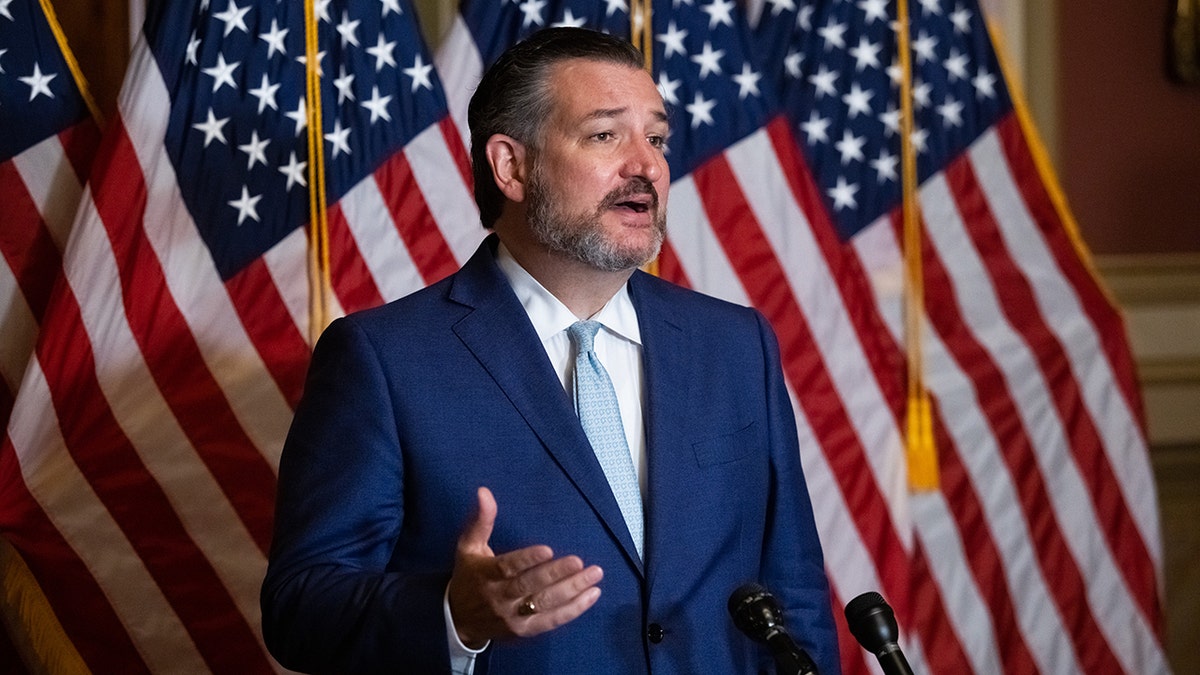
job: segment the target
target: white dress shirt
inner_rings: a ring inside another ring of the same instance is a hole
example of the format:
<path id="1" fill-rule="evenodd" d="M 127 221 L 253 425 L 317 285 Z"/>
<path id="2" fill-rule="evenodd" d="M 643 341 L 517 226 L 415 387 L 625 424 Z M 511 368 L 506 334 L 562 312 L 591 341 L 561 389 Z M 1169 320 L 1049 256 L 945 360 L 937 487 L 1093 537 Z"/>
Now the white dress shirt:
<path id="1" fill-rule="evenodd" d="M 613 383 L 628 445 L 644 502 L 646 497 L 646 439 L 643 421 L 643 392 L 642 346 L 636 312 L 625 284 L 603 308 L 592 316 L 581 318 L 598 321 L 601 325 L 594 342 L 594 350 Z M 565 391 L 572 395 L 575 352 L 565 329 L 580 319 L 521 266 L 501 243 L 498 248 L 496 261 L 526 312 Z M 472 675 L 476 655 L 487 649 L 471 650 L 460 642 L 452 620 L 447 596 L 444 602 L 444 614 L 450 651 L 452 673 L 459 675 Z M 499 511 L 503 511 L 504 505 L 498 504 Z"/>

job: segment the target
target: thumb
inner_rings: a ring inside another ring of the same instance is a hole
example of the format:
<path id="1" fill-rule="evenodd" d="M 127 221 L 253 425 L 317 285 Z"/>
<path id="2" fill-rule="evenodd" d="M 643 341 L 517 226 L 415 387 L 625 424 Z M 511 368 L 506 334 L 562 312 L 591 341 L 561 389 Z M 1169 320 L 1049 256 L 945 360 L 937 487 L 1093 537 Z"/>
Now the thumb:
<path id="1" fill-rule="evenodd" d="M 459 550 L 465 553 L 492 555 L 488 542 L 492 533 L 498 508 L 494 496 L 487 487 L 480 487 L 477 491 L 477 509 L 475 515 L 466 525 L 459 539 Z"/>

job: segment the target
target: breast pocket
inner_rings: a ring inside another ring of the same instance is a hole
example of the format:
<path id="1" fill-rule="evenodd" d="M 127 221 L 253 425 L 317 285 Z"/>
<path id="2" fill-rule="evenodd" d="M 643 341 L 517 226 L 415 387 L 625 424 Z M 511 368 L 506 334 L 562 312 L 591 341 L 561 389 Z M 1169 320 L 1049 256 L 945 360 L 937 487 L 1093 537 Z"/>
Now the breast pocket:
<path id="1" fill-rule="evenodd" d="M 693 443 L 693 449 L 699 467 L 708 467 L 735 462 L 750 455 L 760 446 L 755 422 L 751 422 L 734 431 L 710 437 Z"/>

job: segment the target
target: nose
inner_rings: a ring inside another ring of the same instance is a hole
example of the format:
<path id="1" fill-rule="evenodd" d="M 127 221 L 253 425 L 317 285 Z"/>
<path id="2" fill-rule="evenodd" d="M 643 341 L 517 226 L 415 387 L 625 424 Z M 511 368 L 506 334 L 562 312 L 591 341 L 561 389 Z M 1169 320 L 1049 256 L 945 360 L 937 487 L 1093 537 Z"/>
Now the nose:
<path id="1" fill-rule="evenodd" d="M 622 170 L 623 178 L 641 177 L 653 183 L 657 183 L 664 175 L 667 170 L 666 162 L 661 149 L 653 145 L 649 139 L 643 138 L 638 138 L 628 145 Z"/>

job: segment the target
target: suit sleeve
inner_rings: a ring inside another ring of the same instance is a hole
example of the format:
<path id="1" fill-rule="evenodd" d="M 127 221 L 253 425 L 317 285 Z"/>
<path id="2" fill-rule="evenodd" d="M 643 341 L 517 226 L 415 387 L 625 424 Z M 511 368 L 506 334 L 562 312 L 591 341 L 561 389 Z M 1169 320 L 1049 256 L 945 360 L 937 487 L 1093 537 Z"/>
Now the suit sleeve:
<path id="1" fill-rule="evenodd" d="M 261 597 L 264 639 L 272 653 L 284 667 L 314 673 L 396 671 L 402 663 L 413 672 L 445 672 L 449 667 L 441 600 L 449 575 L 393 572 L 387 569 L 404 519 L 404 464 L 389 386 L 373 347 L 356 325 L 344 319 L 329 326 L 314 351 L 305 390 L 283 450 L 280 464 L 274 539 Z"/>
<path id="2" fill-rule="evenodd" d="M 822 675 L 840 674 L 838 639 L 832 612 L 832 603 L 810 497 L 801 465 L 799 444 L 794 413 L 782 370 L 777 339 L 763 315 L 757 315 L 766 361 L 766 375 L 772 453 L 771 494 L 763 556 L 762 583 L 777 596 L 784 608 L 786 627 L 815 661 Z M 819 448 L 804 448 L 803 452 L 820 452 Z"/>

